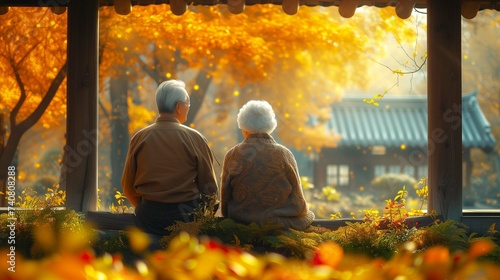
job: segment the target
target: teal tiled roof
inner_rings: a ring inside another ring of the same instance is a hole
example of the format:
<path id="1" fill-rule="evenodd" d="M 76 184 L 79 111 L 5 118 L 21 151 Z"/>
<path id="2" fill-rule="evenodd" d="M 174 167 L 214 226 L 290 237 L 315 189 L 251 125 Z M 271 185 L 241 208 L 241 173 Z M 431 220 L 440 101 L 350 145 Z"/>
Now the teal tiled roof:
<path id="1" fill-rule="evenodd" d="M 327 129 L 332 130 L 336 134 L 341 134 L 341 139 L 337 147 L 362 147 L 379 145 L 396 148 L 404 144 L 408 147 L 415 147 L 424 148 L 428 145 L 427 114 L 427 97 L 384 97 L 377 106 L 363 102 L 363 97 L 350 96 L 343 98 L 341 102 L 332 104 L 332 118 L 327 124 Z M 488 152 L 495 146 L 495 139 L 491 132 L 491 127 L 480 108 L 477 101 L 477 92 L 462 96 L 462 143 L 464 148 L 480 148 Z M 444 116 L 452 121 L 452 114 Z"/>

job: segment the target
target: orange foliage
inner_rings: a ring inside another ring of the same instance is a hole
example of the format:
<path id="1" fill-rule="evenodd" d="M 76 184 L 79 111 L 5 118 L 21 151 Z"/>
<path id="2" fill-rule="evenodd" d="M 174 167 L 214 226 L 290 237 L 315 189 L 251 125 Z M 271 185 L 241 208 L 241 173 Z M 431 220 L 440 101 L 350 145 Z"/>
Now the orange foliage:
<path id="1" fill-rule="evenodd" d="M 0 74 L 0 110 L 11 112 L 17 104 L 21 106 L 16 117 L 16 123 L 20 123 L 33 113 L 48 90 L 50 84 L 57 74 L 66 60 L 66 16 L 53 15 L 49 9 L 35 8 L 13 8 L 6 14 L 1 16 L 2 22 L 0 29 Z M 49 106 L 40 120 L 45 128 L 61 124 L 64 120 L 66 106 L 65 83 L 63 83 Z M 23 101 L 23 91 L 26 95 Z"/>
<path id="2" fill-rule="evenodd" d="M 102 8 L 101 13 L 101 40 L 107 39 L 104 44 L 103 60 L 107 62 L 101 72 L 107 72 L 112 62 L 125 64 L 139 71 L 137 62 L 145 64 L 157 73 L 159 79 L 178 78 L 181 71 L 186 69 L 207 71 L 217 86 L 214 98 L 207 101 L 218 106 L 219 115 L 217 122 L 227 117 L 228 108 L 237 108 L 250 99 L 267 99 L 275 108 L 281 121 L 277 133 L 286 144 L 299 149 L 316 150 L 325 145 L 334 145 L 337 140 L 333 132 L 325 130 L 323 124 L 329 117 L 329 105 L 338 100 L 346 88 L 355 85 L 362 87 L 368 85 L 369 55 L 377 55 L 384 46 L 387 33 L 404 34 L 397 39 L 404 40 L 413 40 L 415 36 L 414 27 L 410 21 L 399 20 L 392 9 L 374 9 L 364 11 L 362 16 L 347 20 L 342 18 L 330 9 L 304 7 L 297 15 L 288 16 L 277 5 L 260 5 L 246 7 L 244 12 L 236 15 L 228 12 L 225 5 L 206 7 L 198 6 L 192 7 L 182 16 L 176 16 L 169 12 L 169 7 L 165 5 L 153 5 L 143 7 L 136 6 L 129 16 L 117 16 L 111 8 Z"/>
<path id="3" fill-rule="evenodd" d="M 330 117 L 330 104 L 339 100 L 346 90 L 353 86 L 368 86 L 369 57 L 379 54 L 385 47 L 387 33 L 404 34 L 400 39 L 412 39 L 414 27 L 410 21 L 403 21 L 396 17 L 393 9 L 365 9 L 352 19 L 342 19 L 334 9 L 302 7 L 297 15 L 289 16 L 278 5 L 262 5 L 248 6 L 242 14 L 231 14 L 225 5 L 208 7 L 193 6 L 182 16 L 174 16 L 167 5 L 134 6 L 133 12 L 126 16 L 117 15 L 111 7 L 100 7 L 100 91 L 105 93 L 103 77 L 117 77 L 124 70 L 130 82 L 145 90 L 135 91 L 134 103 L 129 102 L 130 132 L 152 121 L 152 112 L 147 112 L 144 101 L 154 94 L 151 78 L 156 82 L 171 78 L 193 77 L 196 71 L 204 71 L 214 85 L 213 96 L 204 99 L 203 106 L 218 114 L 211 114 L 212 122 L 205 119 L 201 123 L 208 127 L 220 126 L 235 127 L 235 117 L 233 112 L 249 99 L 266 99 L 273 105 L 280 122 L 275 134 L 288 146 L 308 151 L 317 151 L 320 147 L 334 145 L 337 140 L 333 131 L 326 130 L 324 124 Z M 53 15 L 48 8 L 14 8 L 3 17 L 0 33 L 0 71 L 7 74 L 0 76 L 0 109 L 11 112 L 22 94 L 14 75 L 18 73 L 27 95 L 16 121 L 20 122 L 35 109 L 45 94 L 50 83 L 66 60 L 66 15 Z M 41 120 L 46 128 L 63 123 L 66 107 L 65 83 L 63 84 Z M 216 134 L 210 134 L 211 142 L 226 139 L 227 129 L 217 129 Z M 101 107 L 110 109 L 110 102 L 101 94 Z M 194 81 L 188 81 L 188 86 L 198 88 Z M 195 123 L 196 129 L 204 129 Z"/>

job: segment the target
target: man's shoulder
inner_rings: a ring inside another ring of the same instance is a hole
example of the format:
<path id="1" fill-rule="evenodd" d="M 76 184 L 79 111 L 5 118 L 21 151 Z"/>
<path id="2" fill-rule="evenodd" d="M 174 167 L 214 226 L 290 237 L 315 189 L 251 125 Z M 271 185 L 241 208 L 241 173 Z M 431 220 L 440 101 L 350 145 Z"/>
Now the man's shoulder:
<path id="1" fill-rule="evenodd" d="M 179 130 L 188 135 L 195 138 L 200 139 L 204 141 L 207 141 L 205 136 L 202 133 L 195 129 L 185 125 L 179 125 Z"/>
<path id="2" fill-rule="evenodd" d="M 152 124 L 142 128 L 135 133 L 131 138 L 131 140 L 135 140 L 140 139 L 143 135 L 148 133 L 152 128 L 154 124 Z"/>

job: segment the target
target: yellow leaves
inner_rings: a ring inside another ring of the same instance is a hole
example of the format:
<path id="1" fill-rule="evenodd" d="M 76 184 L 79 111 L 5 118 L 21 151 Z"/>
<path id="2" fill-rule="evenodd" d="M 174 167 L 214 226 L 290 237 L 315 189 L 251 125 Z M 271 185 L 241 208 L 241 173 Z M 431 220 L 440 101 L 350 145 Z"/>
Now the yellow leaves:
<path id="1" fill-rule="evenodd" d="M 303 189 L 306 190 L 312 189 L 314 188 L 314 184 L 312 184 L 309 180 L 309 178 L 305 176 L 301 176 L 301 184 Z"/>
<path id="2" fill-rule="evenodd" d="M 367 99 L 369 98 L 364 98 L 363 101 L 364 102 L 368 104 L 370 104 L 378 107 L 379 105 L 378 101 L 379 101 L 385 96 L 382 94 L 375 94 L 373 98 Z"/>
<path id="3" fill-rule="evenodd" d="M 155 120 L 156 112 L 148 109 L 142 105 L 135 105 L 131 97 L 127 98 L 128 108 L 128 113 L 130 121 L 129 124 L 129 131 L 131 135 L 140 129 L 150 124 Z"/>
<path id="4" fill-rule="evenodd" d="M 59 185 L 55 185 L 53 189 L 51 188 L 47 188 L 47 193 L 45 193 L 45 201 L 51 206 L 63 206 L 66 200 L 66 192 L 63 190 L 59 189 Z"/>
<path id="5" fill-rule="evenodd" d="M 364 98 L 363 101 L 364 102 L 368 104 L 371 104 L 378 107 L 379 105 L 379 104 L 375 99 L 371 98 L 372 99 Z"/>
<path id="6" fill-rule="evenodd" d="M 426 178 L 425 176 L 421 178 L 418 184 L 426 186 L 427 178 L 427 176 Z"/>
<path id="7" fill-rule="evenodd" d="M 128 200 L 125 195 L 120 192 L 121 191 L 116 191 L 115 196 L 114 195 L 116 202 L 117 200 L 117 204 L 116 207 L 114 203 L 112 203 L 109 207 L 111 212 L 114 213 L 121 213 L 119 214 L 128 213 L 132 213 L 134 212 L 134 208 L 133 206 L 127 207 L 129 206 L 125 205 L 125 201 L 129 201 Z"/>
<path id="8" fill-rule="evenodd" d="M 388 7 L 387 8 L 377 9 L 379 16 L 382 20 L 382 29 L 385 33 L 389 32 L 395 37 L 397 41 L 402 42 L 407 41 L 413 41 L 417 35 L 412 25 L 412 20 L 404 20 L 398 17 L 395 13 L 394 8 Z M 414 18 L 414 15 L 411 16 Z"/>
<path id="9" fill-rule="evenodd" d="M 418 184 L 415 188 L 416 188 L 415 191 L 418 197 L 421 202 L 421 208 L 426 202 L 427 204 L 429 194 L 428 193 L 427 179 L 426 177 L 422 177 Z M 413 215 L 415 215 L 422 211 L 419 210 L 416 210 L 412 209 Z M 419 190 L 418 185 L 421 185 L 421 187 Z"/>
<path id="10" fill-rule="evenodd" d="M 340 219 L 342 218 L 342 216 L 341 212 L 335 212 L 337 213 L 330 214 L 330 218 L 331 220 Z"/>
<path id="11" fill-rule="evenodd" d="M 123 198 L 124 196 L 118 191 L 117 191 L 114 197 L 118 200 Z"/>
<path id="12" fill-rule="evenodd" d="M 57 242 L 54 229 L 53 228 L 49 223 L 44 223 L 34 228 L 33 236 L 34 236 L 35 243 L 38 248 L 39 249 L 43 251 L 50 251 L 56 246 Z"/>
<path id="13" fill-rule="evenodd" d="M 494 223 L 489 227 L 488 232 L 491 233 L 493 235 L 494 235 L 499 232 L 494 228 L 496 227 L 496 223 Z"/>
<path id="14" fill-rule="evenodd" d="M 340 199 L 340 193 L 334 188 L 330 186 L 326 186 L 321 189 L 323 195 L 330 201 L 335 200 L 335 201 Z"/>
<path id="15" fill-rule="evenodd" d="M 0 92 L 2 92 L 2 103 L 10 110 L 19 100 L 21 93 L 18 88 L 24 87 L 27 94 L 27 101 L 22 106 L 16 119 L 18 123 L 23 120 L 34 111 L 47 91 L 53 79 L 59 70 L 66 57 L 66 15 L 57 16 L 41 8 L 14 8 L 7 14 L 2 16 L 3 23 L 0 27 L 0 53 L 4 54 L 0 58 L 0 71 L 6 75 L 0 75 Z M 65 102 L 65 85 L 63 84 L 55 96 L 59 98 L 50 103 L 48 110 L 53 114 L 44 114 L 41 119 L 42 125 L 48 127 L 59 124 L 64 121 L 65 110 L 62 106 Z M 21 78 L 21 84 L 13 79 L 14 75 L 13 69 L 16 69 L 17 73 Z"/>
<path id="16" fill-rule="evenodd" d="M 147 249 L 151 242 L 149 236 L 145 233 L 139 229 L 134 227 L 134 228 L 129 229 L 127 233 L 128 235 L 131 248 L 135 253 L 139 253 L 143 252 Z"/>
<path id="17" fill-rule="evenodd" d="M 404 74 L 404 72 L 403 71 L 399 69 L 396 69 L 391 72 L 394 74 L 398 74 L 399 76 L 403 76 Z"/>

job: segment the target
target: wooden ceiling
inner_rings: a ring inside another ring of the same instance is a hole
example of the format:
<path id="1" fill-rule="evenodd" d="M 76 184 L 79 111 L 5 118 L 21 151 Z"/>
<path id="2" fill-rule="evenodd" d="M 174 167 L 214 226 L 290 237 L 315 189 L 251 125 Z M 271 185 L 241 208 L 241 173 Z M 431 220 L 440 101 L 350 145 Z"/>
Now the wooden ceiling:
<path id="1" fill-rule="evenodd" d="M 222 4 L 223 5 L 228 5 L 228 9 L 235 14 L 243 12 L 245 6 L 261 4 L 268 4 L 281 5 L 286 13 L 291 15 L 297 13 L 300 6 L 321 6 L 326 7 L 335 6 L 339 7 L 339 12 L 341 16 L 348 18 L 354 15 L 357 8 L 365 6 L 380 7 L 395 7 L 398 16 L 402 18 L 408 18 L 415 9 L 425 9 L 427 6 L 427 1 L 441 1 L 439 0 L 98 0 L 100 6 L 115 6 L 117 13 L 126 14 L 132 10 L 132 6 L 139 5 L 143 6 L 157 4 L 169 4 L 174 14 L 181 15 L 185 12 L 188 5 L 201 5 L 210 6 Z M 71 0 L 5 0 L 0 0 L 0 14 L 7 12 L 6 7 L 33 6 L 42 6 L 53 7 L 54 12 L 63 12 Z M 462 15 L 464 18 L 471 19 L 475 17 L 478 11 L 485 10 L 493 10 L 500 11 L 500 0 L 462 0 Z M 73 1 L 86 1 L 84 0 L 72 0 Z"/>

